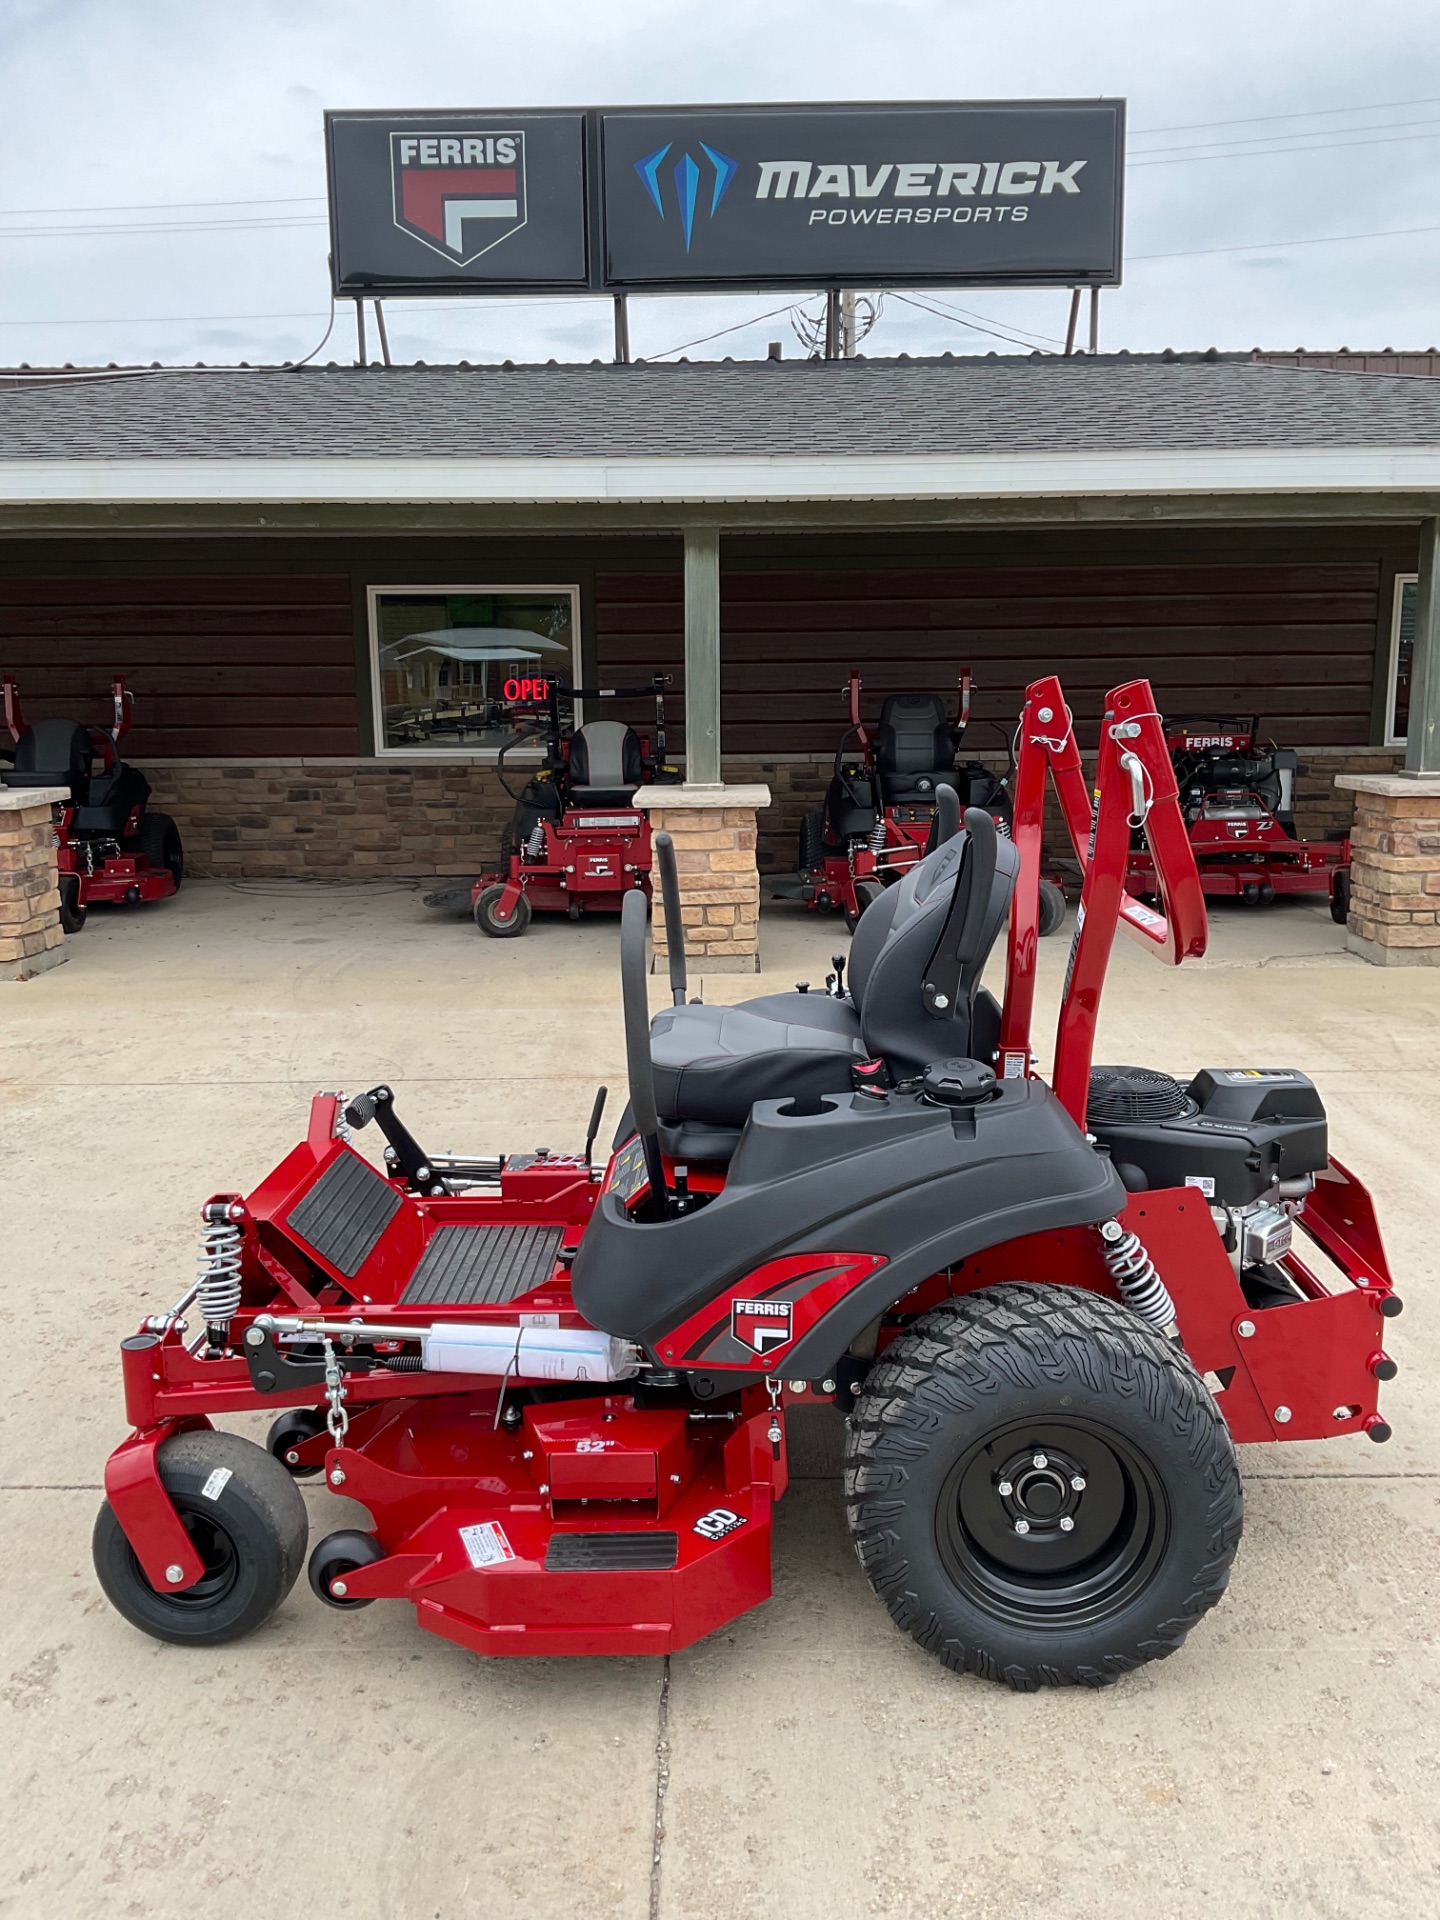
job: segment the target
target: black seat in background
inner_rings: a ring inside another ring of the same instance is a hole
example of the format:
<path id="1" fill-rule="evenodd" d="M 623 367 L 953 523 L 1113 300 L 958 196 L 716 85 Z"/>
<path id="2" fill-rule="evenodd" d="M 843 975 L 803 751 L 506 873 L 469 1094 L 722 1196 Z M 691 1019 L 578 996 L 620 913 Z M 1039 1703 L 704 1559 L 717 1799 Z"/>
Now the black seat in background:
<path id="1" fill-rule="evenodd" d="M 4 784 L 16 788 L 48 786 L 68 787 L 73 803 L 82 804 L 88 795 L 95 748 L 88 729 L 70 720 L 54 718 L 41 720 L 25 728 L 16 744 L 14 767 L 0 774 Z"/>
<path id="2" fill-rule="evenodd" d="M 618 721 L 593 721 L 579 728 L 571 740 L 568 767 L 572 803 L 597 807 L 627 806 L 644 777 L 643 754 L 638 734 Z"/>
<path id="3" fill-rule="evenodd" d="M 931 799 L 937 785 L 956 785 L 955 768 L 956 740 L 940 695 L 925 693 L 892 694 L 884 701 L 874 743 L 875 763 L 882 796 L 887 804 Z"/>

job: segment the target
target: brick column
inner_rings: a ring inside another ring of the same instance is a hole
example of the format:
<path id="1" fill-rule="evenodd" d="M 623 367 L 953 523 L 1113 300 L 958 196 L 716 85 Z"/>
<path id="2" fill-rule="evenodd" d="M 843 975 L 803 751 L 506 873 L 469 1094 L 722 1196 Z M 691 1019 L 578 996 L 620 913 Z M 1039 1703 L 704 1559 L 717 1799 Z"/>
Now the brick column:
<path id="1" fill-rule="evenodd" d="M 770 805 L 770 791 L 765 785 L 723 787 L 645 787 L 636 792 L 635 804 L 648 810 L 654 832 L 667 831 L 674 840 L 687 954 L 698 972 L 759 972 L 759 877 L 756 855 L 756 811 Z M 669 955 L 658 871 L 652 871 L 654 890 L 652 909 L 653 954 L 656 962 Z"/>
<path id="2" fill-rule="evenodd" d="M 1356 813 L 1352 835 L 1351 896 L 1347 938 L 1347 948 L 1377 965 L 1440 965 L 1440 787 L 1440 777 L 1341 775 L 1335 785 L 1356 794 Z"/>
<path id="3" fill-rule="evenodd" d="M 0 980 L 23 981 L 68 959 L 59 918 L 59 900 L 52 804 L 69 797 L 67 788 L 9 788 L 0 786 Z"/>

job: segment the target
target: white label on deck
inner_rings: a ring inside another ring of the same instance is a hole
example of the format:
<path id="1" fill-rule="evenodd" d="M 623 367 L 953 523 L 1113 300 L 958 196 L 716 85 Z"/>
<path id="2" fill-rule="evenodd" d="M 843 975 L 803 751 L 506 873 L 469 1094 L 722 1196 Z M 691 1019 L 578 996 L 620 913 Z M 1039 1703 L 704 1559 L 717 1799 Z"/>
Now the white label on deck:
<path id="1" fill-rule="evenodd" d="M 460 1528 L 459 1533 L 472 1567 L 477 1569 L 515 1559 L 515 1554 L 500 1524 L 492 1521 L 474 1524 Z"/>

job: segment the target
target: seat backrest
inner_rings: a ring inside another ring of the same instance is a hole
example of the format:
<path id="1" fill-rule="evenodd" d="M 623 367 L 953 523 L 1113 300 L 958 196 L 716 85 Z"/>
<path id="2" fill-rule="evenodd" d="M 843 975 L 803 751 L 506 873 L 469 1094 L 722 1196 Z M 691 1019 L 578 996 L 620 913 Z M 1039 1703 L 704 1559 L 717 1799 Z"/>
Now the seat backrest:
<path id="1" fill-rule="evenodd" d="M 76 802 L 84 802 L 89 784 L 94 756 L 94 745 L 88 730 L 75 722 L 58 718 L 40 720 L 25 728 L 16 744 L 13 775 L 6 775 L 5 784 L 67 786 Z"/>
<path id="2" fill-rule="evenodd" d="M 587 723 L 575 732 L 570 745 L 569 772 L 573 785 L 608 788 L 639 785 L 643 779 L 643 759 L 639 738 L 632 729 L 617 721 L 601 720 Z"/>
<path id="3" fill-rule="evenodd" d="M 907 693 L 888 696 L 883 704 L 874 744 L 876 763 L 882 775 L 894 777 L 952 771 L 956 748 L 943 701 L 937 694 Z"/>
<path id="4" fill-rule="evenodd" d="M 964 919 L 974 866 L 968 858 L 969 836 L 962 831 L 923 859 L 864 912 L 852 941 L 848 985 L 860 1015 L 863 1041 L 871 1057 L 883 1056 L 899 1077 L 920 1071 L 934 1059 L 967 1055 L 971 1045 L 971 1016 L 983 969 L 1008 914 L 1019 865 L 1019 854 L 1009 838 L 999 838 L 989 903 L 972 947 L 961 956 L 960 987 L 948 1019 L 937 1019 L 927 1011 L 922 992 L 924 976 L 953 905 Z"/>

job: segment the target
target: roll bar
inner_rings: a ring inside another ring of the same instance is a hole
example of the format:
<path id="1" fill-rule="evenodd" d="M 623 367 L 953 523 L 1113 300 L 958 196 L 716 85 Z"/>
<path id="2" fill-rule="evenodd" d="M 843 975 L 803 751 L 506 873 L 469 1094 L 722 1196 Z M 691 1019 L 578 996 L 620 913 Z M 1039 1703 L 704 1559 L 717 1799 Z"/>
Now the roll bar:
<path id="1" fill-rule="evenodd" d="M 684 1006 L 687 995 L 687 969 L 683 920 L 674 847 L 671 835 L 662 831 L 655 835 L 653 843 L 656 864 L 659 870 L 667 942 L 669 978 L 673 1005 Z"/>
<path id="2" fill-rule="evenodd" d="M 1084 777 L 1071 714 L 1058 679 L 1048 675 L 1028 688 L 1015 775 L 1013 837 L 1021 857 L 1009 928 L 1006 988 L 998 1056 L 999 1071 L 1008 1079 L 1033 1073 L 1030 1039 L 1035 984 L 1042 830 L 1047 775 L 1052 777 L 1082 876 L 1082 889 L 1057 1030 L 1052 1085 L 1079 1125 L 1085 1126 L 1089 1077 L 1100 998 L 1117 927 L 1170 965 L 1204 955 L 1208 932 L 1204 895 L 1184 822 L 1164 731 L 1149 681 L 1138 678 L 1111 691 L 1102 720 L 1093 804 Z M 1126 892 L 1124 881 L 1134 832 L 1143 833 L 1154 863 L 1161 906 L 1158 912 Z"/>
<path id="3" fill-rule="evenodd" d="M 646 1166 L 652 1202 L 658 1210 L 664 1208 L 667 1192 L 655 1092 L 653 1060 L 650 1053 L 646 947 L 648 912 L 645 896 L 638 888 L 626 893 L 621 912 L 621 978 L 629 1099 Z"/>

